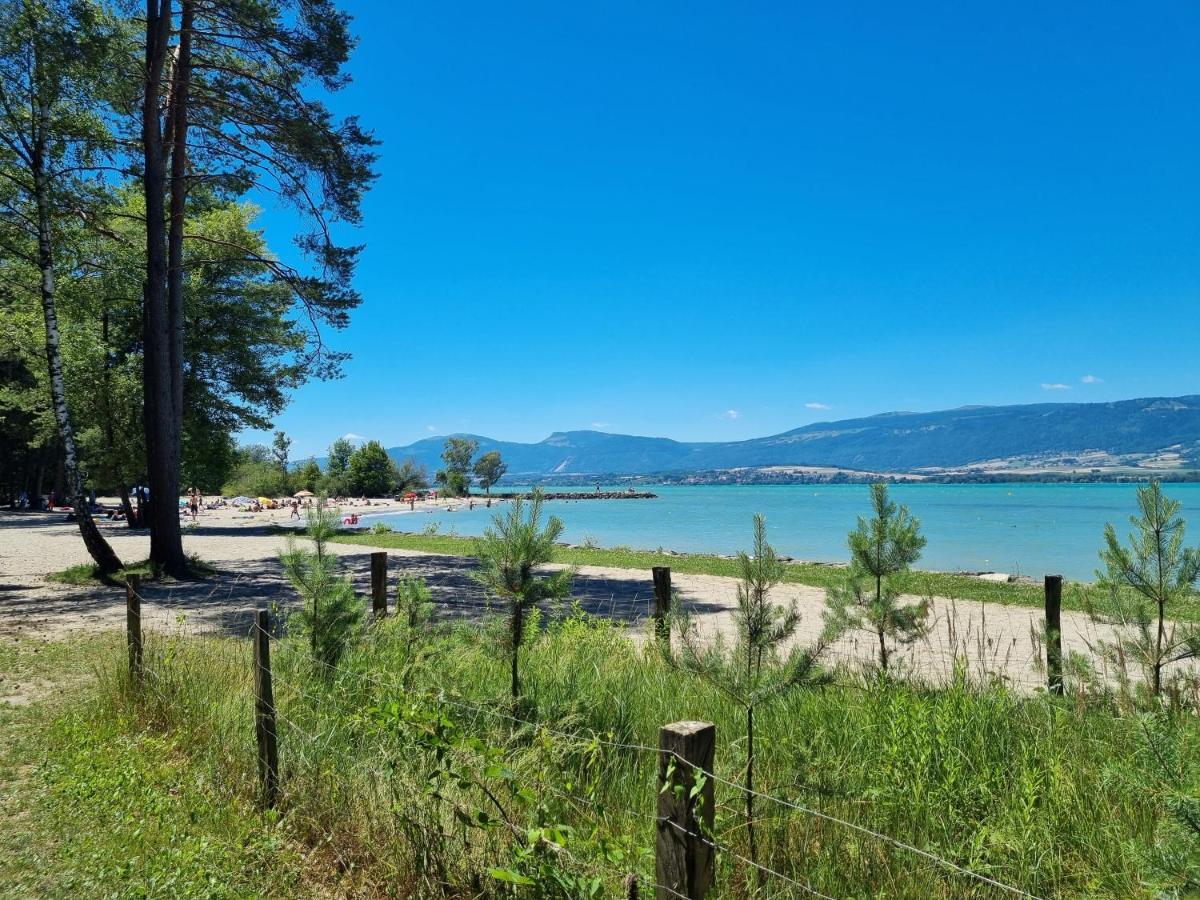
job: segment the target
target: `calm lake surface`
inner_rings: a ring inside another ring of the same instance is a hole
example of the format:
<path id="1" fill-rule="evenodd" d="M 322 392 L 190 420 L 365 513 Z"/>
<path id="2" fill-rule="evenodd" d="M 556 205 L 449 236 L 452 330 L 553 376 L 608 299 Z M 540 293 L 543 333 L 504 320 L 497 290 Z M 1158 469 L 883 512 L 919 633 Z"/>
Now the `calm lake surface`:
<path id="1" fill-rule="evenodd" d="M 919 518 L 928 541 L 918 568 L 945 571 L 997 571 L 1030 575 L 1060 574 L 1075 580 L 1093 580 L 1105 522 L 1113 522 L 1122 538 L 1129 530 L 1128 517 L 1136 511 L 1134 484 L 1017 484 L 961 485 L 893 485 L 891 495 Z M 601 546 L 730 554 L 750 544 L 753 513 L 765 514 L 771 542 L 781 554 L 804 560 L 847 561 L 846 534 L 870 508 L 867 485 L 730 485 L 726 486 L 655 486 L 656 500 L 588 500 L 547 502 L 547 510 L 564 520 L 564 541 L 579 543 L 591 539 Z M 435 523 L 441 534 L 479 535 L 502 506 L 488 510 L 479 502 L 471 512 L 465 503 L 455 512 L 421 512 L 364 518 L 363 525 L 384 520 L 397 530 L 419 532 Z M 1164 491 L 1183 504 L 1183 515 L 1194 524 L 1186 543 L 1200 543 L 1200 484 L 1167 484 Z M 520 490 L 521 486 L 503 485 L 496 490 Z"/>

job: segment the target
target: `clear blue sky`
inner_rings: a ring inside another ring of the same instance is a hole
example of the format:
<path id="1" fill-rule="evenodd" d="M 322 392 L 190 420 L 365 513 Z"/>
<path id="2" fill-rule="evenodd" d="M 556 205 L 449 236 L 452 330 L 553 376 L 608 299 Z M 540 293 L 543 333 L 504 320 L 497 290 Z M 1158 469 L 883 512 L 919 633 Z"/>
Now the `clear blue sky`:
<path id="1" fill-rule="evenodd" d="M 357 0 L 347 4 L 362 40 L 350 66 L 355 82 L 334 101 L 336 111 L 357 113 L 382 141 L 381 177 L 366 203 L 358 286 L 366 301 L 332 343 L 355 354 L 342 380 L 303 387 L 277 423 L 295 437 L 294 458 L 319 451 L 346 432 L 397 445 L 434 434 L 468 431 L 514 440 L 539 440 L 555 430 L 589 428 L 699 440 L 760 436 L 814 421 L 893 410 L 1061 400 L 1086 401 L 1200 392 L 1200 7 L 1195 4 L 645 3 L 398 4 Z M 263 218 L 274 247 L 288 247 L 287 219 L 271 210 Z"/>

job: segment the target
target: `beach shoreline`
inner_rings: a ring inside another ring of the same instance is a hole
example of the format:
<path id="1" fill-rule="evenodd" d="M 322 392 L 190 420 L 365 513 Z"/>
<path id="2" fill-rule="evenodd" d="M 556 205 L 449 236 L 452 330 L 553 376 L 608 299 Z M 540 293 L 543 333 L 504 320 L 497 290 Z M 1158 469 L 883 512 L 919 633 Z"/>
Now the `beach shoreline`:
<path id="1" fill-rule="evenodd" d="M 144 582 L 145 627 L 166 630 L 182 626 L 233 636 L 243 633 L 248 610 L 272 605 L 285 612 L 296 607 L 296 595 L 284 578 L 278 556 L 292 537 L 274 516 L 208 515 L 184 532 L 184 548 L 217 570 L 214 576 L 194 582 Z M 0 513 L 0 639 L 60 640 L 77 631 L 122 628 L 125 621 L 124 591 L 119 586 L 58 584 L 45 576 L 89 561 L 75 526 L 59 513 Z M 1040 627 L 1041 611 L 1027 606 L 961 600 L 932 596 L 933 626 L 920 644 L 898 651 L 897 666 L 933 680 L 951 677 L 957 659 L 968 651 L 977 655 L 976 664 L 1023 690 L 1035 690 L 1044 683 L 1038 648 L 1030 636 Z M 477 563 L 468 555 L 388 547 L 389 581 L 402 576 L 427 579 L 440 617 L 475 620 L 491 614 L 493 605 L 471 575 Z M 594 565 L 576 565 L 574 597 L 582 611 L 623 622 L 640 641 L 653 608 L 653 585 L 649 569 Z M 733 635 L 738 581 L 730 576 L 676 571 L 672 581 L 682 604 L 703 635 Z M 788 580 L 771 594 L 777 604 L 795 603 L 802 616 L 796 641 L 811 642 L 822 632 L 825 589 Z M 358 543 L 330 543 L 361 596 L 369 595 L 371 553 L 383 548 Z M 1107 632 L 1082 613 L 1063 610 L 1063 629 L 1066 651 L 1086 651 Z M 868 635 L 856 634 L 840 639 L 829 650 L 829 660 L 857 666 L 870 666 L 876 647 Z M 148 554 L 149 536 L 112 522 L 104 531 L 124 562 L 140 561 Z"/>

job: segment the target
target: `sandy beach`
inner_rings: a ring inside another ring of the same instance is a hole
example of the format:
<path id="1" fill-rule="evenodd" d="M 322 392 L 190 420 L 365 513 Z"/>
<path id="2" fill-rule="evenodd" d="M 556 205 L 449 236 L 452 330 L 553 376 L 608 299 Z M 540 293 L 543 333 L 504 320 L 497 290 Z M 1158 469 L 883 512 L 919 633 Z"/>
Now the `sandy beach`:
<path id="1" fill-rule="evenodd" d="M 196 524 L 185 527 L 184 548 L 217 569 L 219 574 L 201 581 L 147 584 L 143 590 L 146 628 L 242 634 L 251 609 L 274 603 L 285 609 L 295 604 L 294 594 L 283 578 L 277 556 L 288 538 L 272 531 L 272 526 L 288 526 L 290 511 L 279 510 L 253 514 L 233 510 L 203 511 Z M 89 561 L 74 525 L 60 513 L 20 513 L 0 512 L 0 640 L 28 638 L 53 641 L 73 631 L 124 627 L 124 595 L 122 589 L 102 586 L 75 587 L 46 580 L 46 574 Z M 895 667 L 938 681 L 951 677 L 956 659 L 975 677 L 997 677 L 1022 690 L 1033 690 L 1045 683 L 1038 663 L 1042 653 L 1034 636 L 1041 628 L 1041 612 L 1035 609 L 933 598 L 932 628 L 926 637 L 895 653 Z M 653 587 L 649 571 L 586 566 L 579 568 L 573 596 L 585 611 L 627 623 L 633 636 L 641 640 L 653 605 Z M 440 616 L 479 619 L 489 613 L 489 600 L 471 577 L 471 559 L 395 549 L 389 551 L 389 580 L 405 574 L 423 577 L 429 582 Z M 689 614 L 706 637 L 732 632 L 731 612 L 736 605 L 736 580 L 725 577 L 676 573 L 673 582 Z M 814 587 L 784 583 L 773 592 L 777 603 L 797 602 L 802 618 L 797 641 L 810 642 L 821 632 L 824 591 Z M 1082 614 L 1063 611 L 1064 650 L 1091 654 L 1097 640 L 1111 635 Z M 860 633 L 845 636 L 828 649 L 827 660 L 856 666 L 872 664 L 877 645 L 872 635 Z M 121 523 L 102 524 L 116 552 L 129 563 L 148 556 L 148 534 L 130 530 Z M 369 592 L 369 547 L 333 544 L 345 569 L 364 596 Z M 407 504 L 378 505 L 373 501 L 369 511 L 408 514 Z M 367 507 L 346 507 L 345 511 L 369 512 Z"/>

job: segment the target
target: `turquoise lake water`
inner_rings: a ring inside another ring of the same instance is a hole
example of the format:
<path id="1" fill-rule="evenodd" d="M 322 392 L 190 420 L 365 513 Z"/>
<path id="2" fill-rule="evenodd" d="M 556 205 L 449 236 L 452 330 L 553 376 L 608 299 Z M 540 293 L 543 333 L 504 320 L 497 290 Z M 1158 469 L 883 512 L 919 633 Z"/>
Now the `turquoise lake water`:
<path id="1" fill-rule="evenodd" d="M 919 518 L 928 541 L 918 568 L 945 571 L 997 571 L 1029 575 L 1058 574 L 1077 580 L 1093 580 L 1105 522 L 1113 522 L 1122 536 L 1129 532 L 1128 517 L 1135 512 L 1135 484 L 1016 484 L 960 485 L 893 485 L 891 495 Z M 576 544 L 591 539 L 601 546 L 730 554 L 750 544 L 753 513 L 765 514 L 770 539 L 779 553 L 805 560 L 846 561 L 846 534 L 870 508 L 867 485 L 654 486 L 657 500 L 549 501 L 546 509 L 564 520 L 564 540 Z M 470 512 L 465 504 L 455 512 L 410 514 L 363 518 L 364 525 L 383 520 L 398 530 L 419 532 L 434 522 L 442 534 L 479 535 L 497 511 L 479 504 Z M 1194 522 L 1187 543 L 1200 544 L 1200 484 L 1167 484 L 1163 490 L 1183 504 L 1183 515 Z M 502 490 L 520 489 L 502 484 Z"/>

